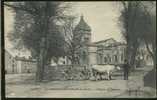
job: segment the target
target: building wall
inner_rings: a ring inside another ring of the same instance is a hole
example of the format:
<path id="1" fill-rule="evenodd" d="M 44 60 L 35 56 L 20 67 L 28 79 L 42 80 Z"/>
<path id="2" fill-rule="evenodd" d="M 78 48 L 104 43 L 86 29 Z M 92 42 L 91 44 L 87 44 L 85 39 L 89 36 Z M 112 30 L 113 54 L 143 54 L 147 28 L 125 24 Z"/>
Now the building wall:
<path id="1" fill-rule="evenodd" d="M 97 47 L 91 46 L 89 46 L 88 49 L 88 57 L 89 61 L 88 64 L 91 65 L 97 64 L 98 59 L 97 58 Z"/>
<path id="2" fill-rule="evenodd" d="M 83 66 L 83 65 L 87 65 L 89 61 L 88 62 L 88 57 L 89 53 L 88 55 L 89 51 L 88 53 L 88 47 L 86 46 L 82 46 L 84 47 L 80 48 L 78 54 L 79 52 L 79 64 Z"/>
<path id="3" fill-rule="evenodd" d="M 94 60 L 91 62 L 96 61 L 97 64 L 122 64 L 124 63 L 125 55 L 125 47 L 124 45 L 120 45 L 111 47 L 108 47 L 104 46 L 104 42 L 102 46 L 98 45 L 100 46 L 98 46 L 95 54 L 93 55 L 95 56 L 89 55 L 91 58 L 89 58 Z"/>
<path id="4" fill-rule="evenodd" d="M 17 65 L 17 73 L 22 73 L 21 66 L 21 61 L 17 60 L 16 59 Z"/>
<path id="5" fill-rule="evenodd" d="M 17 65 L 16 61 L 12 55 L 7 51 L 5 51 L 5 70 L 7 74 L 10 74 L 17 73 Z"/>
<path id="6" fill-rule="evenodd" d="M 19 57 L 14 57 L 7 51 L 5 51 L 5 68 L 6 74 L 15 74 L 24 73 L 28 73 L 28 72 L 32 73 L 36 72 L 36 66 L 37 66 L 35 61 L 33 61 L 26 59 L 25 60 Z"/>
<path id="7" fill-rule="evenodd" d="M 18 60 L 18 63 L 19 73 L 35 73 L 36 71 L 37 63 L 33 61 L 22 60 Z"/>

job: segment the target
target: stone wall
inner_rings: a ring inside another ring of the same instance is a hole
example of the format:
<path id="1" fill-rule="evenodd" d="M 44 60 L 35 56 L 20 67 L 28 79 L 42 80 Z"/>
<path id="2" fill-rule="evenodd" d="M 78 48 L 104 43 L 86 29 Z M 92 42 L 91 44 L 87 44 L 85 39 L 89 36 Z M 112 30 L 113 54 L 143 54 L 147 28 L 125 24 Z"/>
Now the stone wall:
<path id="1" fill-rule="evenodd" d="M 84 80 L 89 79 L 90 73 L 89 69 L 87 67 L 83 66 L 73 65 L 75 66 L 69 65 L 60 65 L 56 66 L 49 66 L 45 69 L 45 73 L 44 77 L 45 75 L 45 80 Z"/>

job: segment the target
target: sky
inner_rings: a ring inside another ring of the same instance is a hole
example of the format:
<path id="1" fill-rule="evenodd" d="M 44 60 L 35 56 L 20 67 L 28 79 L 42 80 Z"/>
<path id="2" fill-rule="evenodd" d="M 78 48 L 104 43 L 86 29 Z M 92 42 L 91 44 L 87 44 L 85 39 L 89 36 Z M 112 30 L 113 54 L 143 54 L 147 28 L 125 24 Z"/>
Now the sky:
<path id="1" fill-rule="evenodd" d="M 110 38 L 114 38 L 115 40 L 120 41 L 122 40 L 121 32 L 119 27 L 118 24 L 118 19 L 120 15 L 120 7 L 119 7 L 117 2 L 78 2 L 80 3 L 76 4 L 76 10 L 81 16 L 81 14 L 83 15 L 85 20 L 91 28 L 92 30 L 92 40 L 93 42 Z"/>
<path id="2" fill-rule="evenodd" d="M 121 31 L 118 25 L 118 19 L 120 15 L 120 12 L 121 8 L 118 4 L 117 2 L 71 2 L 73 6 L 72 14 L 73 12 L 73 14 L 78 16 L 79 18 L 82 14 L 84 17 L 84 19 L 91 28 L 92 30 L 92 42 L 94 42 L 107 39 L 109 38 L 113 38 L 118 41 L 123 41 L 123 40 L 122 36 Z M 20 54 L 11 48 L 13 47 L 6 37 L 8 33 L 12 31 L 13 29 L 14 18 L 14 14 L 9 10 L 6 7 L 4 12 L 5 16 L 5 44 L 6 48 L 11 54 L 15 55 Z M 20 53 L 21 55 L 26 54 L 24 55 L 29 55 L 29 53 Z"/>

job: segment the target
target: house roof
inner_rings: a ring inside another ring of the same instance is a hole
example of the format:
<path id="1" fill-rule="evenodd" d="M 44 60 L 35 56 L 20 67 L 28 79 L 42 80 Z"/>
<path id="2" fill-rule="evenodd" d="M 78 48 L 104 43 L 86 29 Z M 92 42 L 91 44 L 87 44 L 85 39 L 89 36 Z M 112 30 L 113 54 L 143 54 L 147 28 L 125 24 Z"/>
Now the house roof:
<path id="1" fill-rule="evenodd" d="M 5 49 L 5 53 L 7 53 L 11 56 L 13 57 L 13 56 L 9 51 Z"/>
<path id="2" fill-rule="evenodd" d="M 23 61 L 30 62 L 35 62 L 35 60 L 33 59 L 28 59 L 24 57 L 20 57 L 16 56 L 15 59 L 19 61 Z"/>

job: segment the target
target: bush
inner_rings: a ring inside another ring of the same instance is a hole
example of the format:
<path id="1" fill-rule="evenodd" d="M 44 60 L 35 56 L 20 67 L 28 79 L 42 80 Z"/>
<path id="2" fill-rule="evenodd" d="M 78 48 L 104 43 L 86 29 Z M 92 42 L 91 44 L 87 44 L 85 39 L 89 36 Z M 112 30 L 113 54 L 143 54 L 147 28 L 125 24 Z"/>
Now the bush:
<path id="1" fill-rule="evenodd" d="M 45 76 L 45 79 L 50 80 L 82 80 L 89 79 L 89 75 L 90 71 L 84 66 L 80 66 L 76 65 L 78 66 L 73 66 L 73 67 L 70 65 L 64 65 L 60 66 L 49 66 L 47 70 L 47 72 Z"/>

